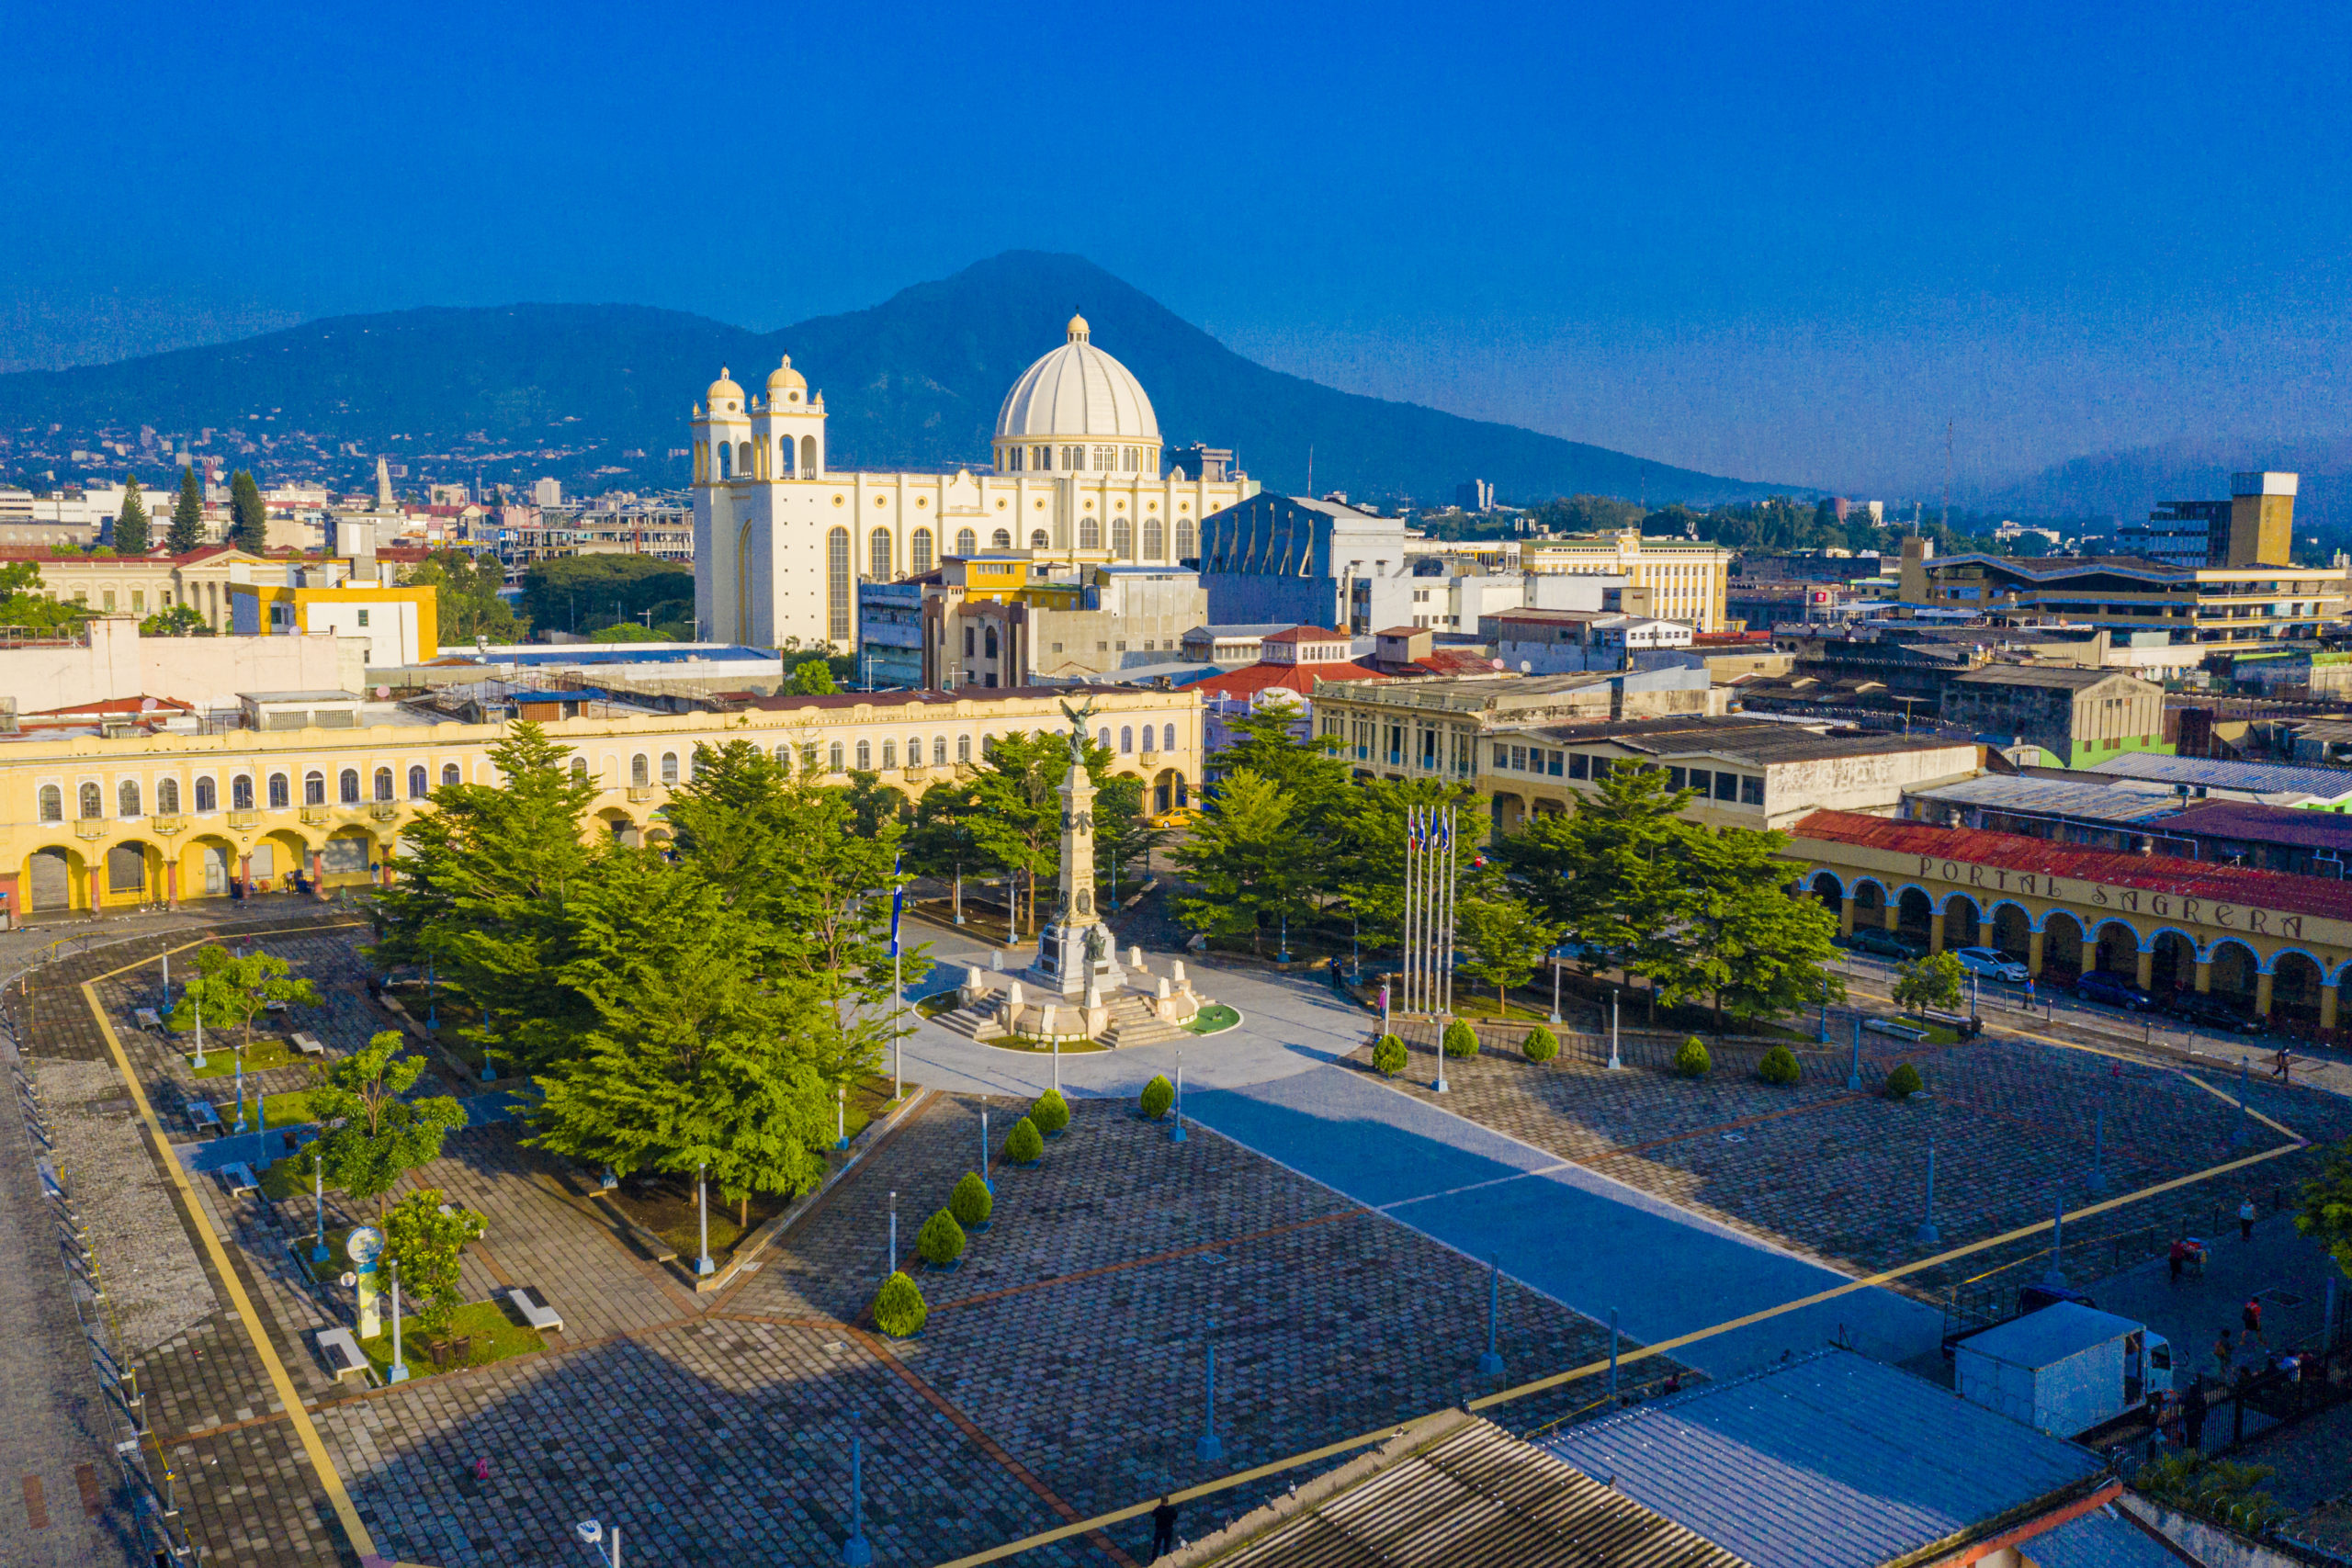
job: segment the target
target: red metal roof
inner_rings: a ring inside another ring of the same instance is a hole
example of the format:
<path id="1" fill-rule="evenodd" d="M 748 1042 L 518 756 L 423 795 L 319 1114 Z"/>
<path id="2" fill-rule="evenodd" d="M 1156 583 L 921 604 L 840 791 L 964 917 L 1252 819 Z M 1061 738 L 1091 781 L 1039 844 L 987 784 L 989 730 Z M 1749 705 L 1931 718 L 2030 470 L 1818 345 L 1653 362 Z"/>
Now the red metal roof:
<path id="1" fill-rule="evenodd" d="M 1268 689 L 1280 688 L 1311 695 L 1318 682 L 1384 678 L 1378 671 L 1351 662 L 1283 663 L 1261 662 L 1195 682 L 1186 689 L 1199 692 L 1205 697 L 1233 698 L 1251 695 Z"/>
<path id="2" fill-rule="evenodd" d="M 1857 813 L 1826 810 L 1811 813 L 1793 826 L 1792 836 L 2046 876 L 2142 889 L 2195 898 L 2352 920 L 2352 886 L 2328 879 L 2199 862 L 2172 856 L 2131 854 L 2066 846 L 2035 837 L 1889 819 Z"/>
<path id="3" fill-rule="evenodd" d="M 1304 640 L 1347 640 L 1348 634 L 1335 629 L 1308 626 L 1298 626 L 1286 630 L 1270 634 L 1261 638 L 1262 642 L 1290 643 Z"/>

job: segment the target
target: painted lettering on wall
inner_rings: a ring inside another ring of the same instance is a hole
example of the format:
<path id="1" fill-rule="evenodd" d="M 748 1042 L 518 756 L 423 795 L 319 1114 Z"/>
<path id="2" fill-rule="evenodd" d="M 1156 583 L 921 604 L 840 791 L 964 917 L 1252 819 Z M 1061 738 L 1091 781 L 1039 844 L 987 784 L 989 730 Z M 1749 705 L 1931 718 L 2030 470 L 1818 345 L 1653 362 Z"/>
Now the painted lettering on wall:
<path id="1" fill-rule="evenodd" d="M 2086 894 L 2070 894 L 2062 880 L 2043 874 L 2014 873 L 2016 892 L 2059 901 L 2073 900 L 2134 914 L 2144 910 L 2153 916 L 2244 930 L 2251 933 L 2298 941 L 2302 935 L 2303 917 L 2225 903 L 2208 904 L 2200 898 L 2093 885 Z M 2012 873 L 1923 855 L 1917 857 L 1918 876 L 1983 887 L 1989 869 L 2000 889 L 2008 890 Z"/>

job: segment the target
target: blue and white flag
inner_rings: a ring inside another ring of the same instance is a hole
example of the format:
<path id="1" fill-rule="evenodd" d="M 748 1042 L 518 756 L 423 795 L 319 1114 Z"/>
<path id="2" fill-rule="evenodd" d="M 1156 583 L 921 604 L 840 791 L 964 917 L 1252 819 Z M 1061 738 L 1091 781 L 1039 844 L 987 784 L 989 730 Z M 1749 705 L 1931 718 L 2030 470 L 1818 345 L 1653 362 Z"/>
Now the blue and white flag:
<path id="1" fill-rule="evenodd" d="M 899 875 L 899 858 L 894 856 L 893 880 L 894 886 L 892 899 L 890 927 L 890 955 L 895 959 L 900 956 L 900 940 L 899 930 L 903 905 L 904 885 Z"/>

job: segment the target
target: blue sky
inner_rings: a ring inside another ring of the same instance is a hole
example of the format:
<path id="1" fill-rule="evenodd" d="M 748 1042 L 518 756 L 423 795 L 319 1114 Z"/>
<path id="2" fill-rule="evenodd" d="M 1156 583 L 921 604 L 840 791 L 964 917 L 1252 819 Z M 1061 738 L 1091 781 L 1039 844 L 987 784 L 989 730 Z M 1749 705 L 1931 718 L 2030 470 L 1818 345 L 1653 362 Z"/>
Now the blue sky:
<path id="1" fill-rule="evenodd" d="M 0 185 L 13 239 L 0 254 L 0 365 L 96 359 L 344 311 L 522 299 L 624 300 L 687 309 L 760 329 L 863 304 L 1011 247 L 1083 253 L 1254 357 L 1353 389 L 1429 402 L 1717 471 L 1882 493 L 1939 485 L 1948 418 L 1965 489 L 2078 454 L 2185 437 L 2245 441 L 2346 433 L 2346 8 L 2255 5 L 1035 6 L 1023 7 L 75 6 L 18 3 L 6 33 L 17 95 Z"/>

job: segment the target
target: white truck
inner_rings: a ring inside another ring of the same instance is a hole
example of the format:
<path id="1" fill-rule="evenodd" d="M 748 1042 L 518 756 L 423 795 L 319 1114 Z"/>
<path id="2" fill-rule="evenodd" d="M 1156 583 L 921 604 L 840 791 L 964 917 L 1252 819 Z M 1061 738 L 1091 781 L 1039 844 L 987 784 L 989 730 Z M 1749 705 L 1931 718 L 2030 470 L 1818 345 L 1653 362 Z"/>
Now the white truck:
<path id="1" fill-rule="evenodd" d="M 2139 1323 L 2076 1303 L 2059 1302 L 1960 1339 L 1953 1348 L 1957 1388 L 1962 1397 L 2050 1435 L 2070 1439 L 2139 1408 L 2150 1393 L 2174 1390 L 2173 1349 L 2165 1339 Z"/>

